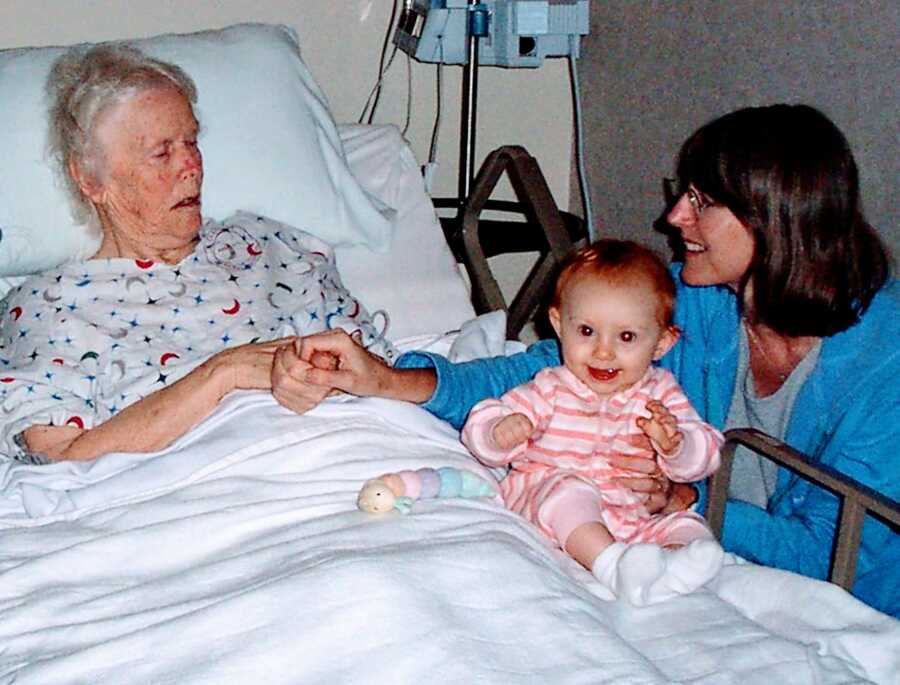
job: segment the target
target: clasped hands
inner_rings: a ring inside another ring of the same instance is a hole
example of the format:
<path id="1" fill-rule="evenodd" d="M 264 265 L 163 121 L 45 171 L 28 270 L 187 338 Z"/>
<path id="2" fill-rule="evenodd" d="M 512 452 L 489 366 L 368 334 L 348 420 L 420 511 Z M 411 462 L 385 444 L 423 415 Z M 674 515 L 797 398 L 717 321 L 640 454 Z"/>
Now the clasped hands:
<path id="1" fill-rule="evenodd" d="M 369 352 L 355 342 L 345 331 L 336 329 L 306 337 L 295 338 L 292 343 L 281 347 L 275 353 L 272 368 L 272 394 L 281 405 L 298 413 L 309 411 L 331 394 L 344 392 L 360 396 L 386 396 L 390 388 L 391 378 L 391 368 L 378 356 Z"/>

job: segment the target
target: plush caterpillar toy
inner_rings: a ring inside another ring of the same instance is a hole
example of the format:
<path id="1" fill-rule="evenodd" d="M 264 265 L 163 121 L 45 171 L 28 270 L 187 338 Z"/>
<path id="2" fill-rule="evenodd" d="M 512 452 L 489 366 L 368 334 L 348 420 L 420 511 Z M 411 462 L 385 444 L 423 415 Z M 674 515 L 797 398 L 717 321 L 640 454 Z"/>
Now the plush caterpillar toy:
<path id="1" fill-rule="evenodd" d="M 495 487 L 484 479 L 469 471 L 448 467 L 438 469 L 426 468 L 384 474 L 366 482 L 360 492 L 357 501 L 358 507 L 365 512 L 374 513 L 384 513 L 395 509 L 403 514 L 407 514 L 416 500 L 423 498 L 465 497 L 469 498 L 493 496 L 497 494 Z"/>

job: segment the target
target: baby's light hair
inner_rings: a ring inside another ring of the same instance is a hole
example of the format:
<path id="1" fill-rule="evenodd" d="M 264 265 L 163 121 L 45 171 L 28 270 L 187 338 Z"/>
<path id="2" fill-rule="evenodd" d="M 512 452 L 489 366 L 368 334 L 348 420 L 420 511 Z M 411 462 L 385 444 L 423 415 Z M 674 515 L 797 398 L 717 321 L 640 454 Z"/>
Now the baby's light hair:
<path id="1" fill-rule="evenodd" d="M 590 273 L 612 284 L 636 284 L 644 282 L 658 298 L 658 316 L 660 325 L 669 329 L 674 325 L 673 316 L 676 290 L 674 280 L 663 260 L 652 250 L 633 241 L 610 239 L 601 239 L 574 252 L 564 263 L 557 278 L 552 307 L 559 308 L 566 285 L 578 273 Z"/>

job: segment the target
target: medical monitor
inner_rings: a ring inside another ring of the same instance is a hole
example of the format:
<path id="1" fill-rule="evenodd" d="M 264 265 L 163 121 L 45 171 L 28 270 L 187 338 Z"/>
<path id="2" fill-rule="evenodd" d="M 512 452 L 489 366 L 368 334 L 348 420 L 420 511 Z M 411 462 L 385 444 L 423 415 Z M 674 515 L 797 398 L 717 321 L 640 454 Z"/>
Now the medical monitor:
<path id="1" fill-rule="evenodd" d="M 468 63 L 467 38 L 469 30 L 478 41 L 478 64 L 507 67 L 539 67 L 545 57 L 570 56 L 578 58 L 581 37 L 589 33 L 589 0 L 487 0 L 473 4 L 463 0 L 410 0 L 405 6 L 393 38 L 399 48 L 421 62 L 462 65 Z"/>

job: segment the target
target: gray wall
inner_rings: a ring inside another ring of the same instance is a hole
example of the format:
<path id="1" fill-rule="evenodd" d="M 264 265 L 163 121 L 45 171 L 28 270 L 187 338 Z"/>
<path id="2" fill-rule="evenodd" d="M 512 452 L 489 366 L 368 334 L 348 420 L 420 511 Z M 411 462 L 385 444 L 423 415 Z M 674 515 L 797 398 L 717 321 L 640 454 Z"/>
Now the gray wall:
<path id="1" fill-rule="evenodd" d="M 579 68 L 585 127 L 586 162 L 594 207 L 601 234 L 644 240 L 664 250 L 665 239 L 649 227 L 663 210 L 661 178 L 673 175 L 674 159 L 679 147 L 690 133 L 708 120 L 738 107 L 779 102 L 807 102 L 824 111 L 846 134 L 860 167 L 863 199 L 867 214 L 900 261 L 900 231 L 897 226 L 898 134 L 898 50 L 900 46 L 900 2 L 896 0 L 734 0 L 728 1 L 594 0 L 591 9 L 591 34 L 586 40 Z"/>

